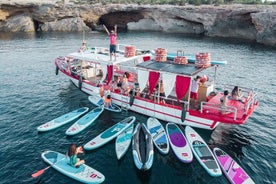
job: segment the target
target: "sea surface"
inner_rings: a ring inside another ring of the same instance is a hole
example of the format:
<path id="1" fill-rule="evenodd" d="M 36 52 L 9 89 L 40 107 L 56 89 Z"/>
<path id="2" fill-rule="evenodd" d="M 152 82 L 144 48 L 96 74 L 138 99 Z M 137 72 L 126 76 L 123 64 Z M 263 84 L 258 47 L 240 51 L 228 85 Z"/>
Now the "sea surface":
<path id="1" fill-rule="evenodd" d="M 108 46 L 108 38 L 105 33 L 90 32 L 85 34 L 75 33 L 11 34 L 0 34 L 0 155 L 0 183 L 9 184 L 15 184 L 19 183 L 26 184 L 73 184 L 78 182 L 61 174 L 52 168 L 48 169 L 39 178 L 32 178 L 31 174 L 48 166 L 41 158 L 41 153 L 46 150 L 54 150 L 65 154 L 70 143 L 74 143 L 78 145 L 83 145 L 103 131 L 124 118 L 133 115 L 137 117 L 137 121 L 145 122 L 148 117 L 129 111 L 125 111 L 119 114 L 108 112 L 104 112 L 94 125 L 76 136 L 66 137 L 65 132 L 72 123 L 63 126 L 55 130 L 44 133 L 37 132 L 36 128 L 40 125 L 57 117 L 80 107 L 86 106 L 90 108 L 95 108 L 88 100 L 88 95 L 80 91 L 60 72 L 59 75 L 55 75 L 54 59 L 79 49 L 84 37 L 88 46 Z M 276 98 L 276 49 L 240 40 L 225 40 L 179 34 L 170 34 L 154 32 L 128 32 L 119 34 L 118 43 L 132 44 L 143 49 L 167 48 L 169 52 L 175 52 L 181 50 L 188 54 L 194 54 L 198 52 L 210 52 L 213 60 L 226 60 L 229 64 L 219 67 L 216 80 L 219 87 L 225 84 L 232 84 L 252 88 L 257 91 L 260 104 L 256 111 L 244 125 L 232 125 L 220 124 L 214 131 L 195 129 L 201 135 L 211 148 L 220 147 L 232 156 L 258 184 L 267 183 L 276 183 L 276 120 L 275 116 Z M 165 157 L 155 150 L 153 168 L 147 172 L 139 172 L 134 165 L 131 148 L 120 162 L 116 158 L 114 140 L 108 144 L 93 151 L 86 152 L 79 157 L 85 159 L 86 163 L 104 174 L 106 178 L 105 183 L 132 184 L 147 183 L 152 184 L 205 183 L 214 184 L 229 183 L 224 175 L 215 178 L 208 175 L 195 158 L 191 164 L 181 163 L 171 150 Z"/>

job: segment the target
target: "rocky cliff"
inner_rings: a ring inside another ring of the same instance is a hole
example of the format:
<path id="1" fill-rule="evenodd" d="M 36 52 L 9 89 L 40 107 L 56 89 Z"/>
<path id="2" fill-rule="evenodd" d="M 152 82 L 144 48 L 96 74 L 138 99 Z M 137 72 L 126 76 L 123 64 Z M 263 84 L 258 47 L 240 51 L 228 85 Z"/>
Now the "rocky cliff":
<path id="1" fill-rule="evenodd" d="M 193 6 L 189 5 L 183 6 L 157 5 L 144 5 L 130 4 L 126 5 L 120 4 L 111 4 L 107 5 L 97 4 L 93 5 L 89 4 L 82 4 L 66 3 L 60 1 L 50 0 L 39 1 L 37 0 L 10 0 L 8 1 L 0 0 L 0 32 L 16 32 L 20 31 L 24 32 L 37 31 L 71 31 L 94 30 L 102 30 L 102 24 L 110 26 L 117 24 L 119 29 L 132 30 L 149 30 L 180 33 L 199 34 L 208 36 L 217 37 L 237 38 L 251 40 L 267 45 L 276 46 L 276 7 L 272 5 L 234 5 L 214 6 L 210 5 L 198 6 Z"/>

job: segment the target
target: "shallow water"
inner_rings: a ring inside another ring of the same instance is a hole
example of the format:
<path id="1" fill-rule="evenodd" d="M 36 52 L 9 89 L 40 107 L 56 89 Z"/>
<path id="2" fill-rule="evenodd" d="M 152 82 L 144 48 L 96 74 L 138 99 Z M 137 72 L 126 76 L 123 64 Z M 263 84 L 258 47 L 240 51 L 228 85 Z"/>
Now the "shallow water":
<path id="1" fill-rule="evenodd" d="M 65 153 L 69 143 L 73 142 L 79 145 L 83 145 L 104 130 L 127 116 L 135 115 L 140 122 L 145 122 L 148 117 L 132 112 L 123 112 L 119 114 L 108 112 L 104 112 L 95 124 L 76 136 L 66 137 L 65 132 L 71 123 L 50 132 L 38 133 L 36 128 L 43 123 L 82 106 L 95 107 L 87 100 L 88 95 L 80 91 L 67 79 L 61 74 L 56 76 L 53 60 L 57 57 L 79 49 L 82 39 L 82 33 L 15 34 L 0 34 L 0 71 L 1 75 L 0 88 L 0 117 L 1 139 L 0 143 L 1 183 L 79 183 L 50 168 L 40 177 L 33 179 L 31 174 L 47 166 L 40 157 L 41 152 L 48 149 Z M 218 84 L 234 84 L 247 87 L 252 87 L 258 92 L 260 104 L 257 110 L 244 126 L 220 124 L 214 131 L 196 129 L 211 148 L 220 147 L 232 156 L 246 171 L 256 183 L 276 183 L 275 169 L 276 167 L 275 124 L 276 88 L 275 76 L 276 60 L 276 50 L 259 45 L 237 41 L 221 40 L 177 34 L 166 34 L 151 32 L 129 32 L 119 34 L 118 42 L 132 44 L 144 49 L 152 49 L 160 47 L 167 48 L 170 53 L 180 49 L 192 54 L 202 51 L 211 53 L 212 60 L 227 60 L 228 64 L 219 68 L 217 80 Z M 190 164 L 181 163 L 171 151 L 168 155 L 164 156 L 155 151 L 153 167 L 149 172 L 140 172 L 136 170 L 130 149 L 122 160 L 117 161 L 115 151 L 114 141 L 101 148 L 84 153 L 81 157 L 85 159 L 87 164 L 102 172 L 106 178 L 105 183 L 228 183 L 227 179 L 223 176 L 215 178 L 211 177 L 199 164 L 196 159 Z M 108 42 L 107 34 L 99 33 L 87 33 L 86 38 L 88 45 L 107 46 Z"/>

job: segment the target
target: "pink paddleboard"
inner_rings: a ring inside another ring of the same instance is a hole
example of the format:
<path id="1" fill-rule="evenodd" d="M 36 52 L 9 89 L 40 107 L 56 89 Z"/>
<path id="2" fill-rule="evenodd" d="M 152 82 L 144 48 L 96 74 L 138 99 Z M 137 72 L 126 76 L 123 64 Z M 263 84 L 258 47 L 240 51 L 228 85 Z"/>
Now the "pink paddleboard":
<path id="1" fill-rule="evenodd" d="M 213 152 L 218 162 L 224 173 L 228 179 L 232 184 L 254 184 L 254 182 L 245 171 L 241 168 L 239 164 L 234 160 L 225 152 L 219 148 L 214 148 Z"/>

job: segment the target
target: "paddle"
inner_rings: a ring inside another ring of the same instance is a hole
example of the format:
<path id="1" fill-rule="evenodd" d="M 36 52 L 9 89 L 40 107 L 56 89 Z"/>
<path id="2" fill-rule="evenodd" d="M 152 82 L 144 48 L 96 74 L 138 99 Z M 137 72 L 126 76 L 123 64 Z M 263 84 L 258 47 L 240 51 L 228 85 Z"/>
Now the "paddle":
<path id="1" fill-rule="evenodd" d="M 57 162 L 56 162 L 53 164 L 47 167 L 36 172 L 31 175 L 34 179 L 35 178 L 41 175 L 48 169 L 58 163 L 66 158 L 65 156 L 64 158 L 63 158 Z"/>

